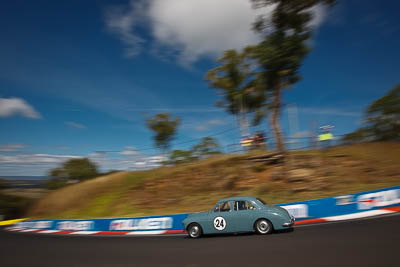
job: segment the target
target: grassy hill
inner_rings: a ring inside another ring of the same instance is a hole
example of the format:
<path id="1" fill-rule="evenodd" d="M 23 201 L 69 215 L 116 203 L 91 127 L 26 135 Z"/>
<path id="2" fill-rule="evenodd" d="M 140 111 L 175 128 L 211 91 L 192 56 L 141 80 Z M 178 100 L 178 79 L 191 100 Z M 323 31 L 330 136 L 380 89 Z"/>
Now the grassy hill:
<path id="1" fill-rule="evenodd" d="M 400 184 L 400 143 L 368 143 L 333 148 L 328 151 L 310 151 L 290 153 L 285 164 L 272 164 L 256 163 L 248 160 L 249 155 L 221 155 L 188 164 L 145 171 L 120 172 L 66 187 L 51 193 L 38 201 L 30 210 L 28 214 L 31 218 L 82 218 L 153 215 L 190 212 L 209 209 L 218 200 L 225 197 L 239 195 L 252 195 L 260 197 L 273 204 L 304 200 L 376 189 Z"/>

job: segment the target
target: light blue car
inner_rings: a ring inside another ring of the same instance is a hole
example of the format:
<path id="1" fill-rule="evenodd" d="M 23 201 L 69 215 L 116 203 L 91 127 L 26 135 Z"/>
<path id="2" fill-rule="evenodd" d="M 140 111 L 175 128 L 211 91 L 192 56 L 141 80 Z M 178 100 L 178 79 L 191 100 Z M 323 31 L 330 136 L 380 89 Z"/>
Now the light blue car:
<path id="1" fill-rule="evenodd" d="M 234 197 L 219 200 L 214 208 L 209 211 L 191 214 L 182 222 L 190 238 L 197 238 L 204 234 L 232 233 L 243 232 L 254 232 L 265 235 L 270 233 L 274 230 L 292 229 L 295 219 L 285 209 L 276 206 L 268 205 L 261 199 L 253 197 Z"/>

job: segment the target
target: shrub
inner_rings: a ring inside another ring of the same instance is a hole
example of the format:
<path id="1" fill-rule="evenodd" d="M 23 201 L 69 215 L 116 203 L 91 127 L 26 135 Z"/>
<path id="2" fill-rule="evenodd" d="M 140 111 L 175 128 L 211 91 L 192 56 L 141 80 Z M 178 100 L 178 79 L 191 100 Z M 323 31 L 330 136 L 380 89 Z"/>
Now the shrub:
<path id="1" fill-rule="evenodd" d="M 97 177 L 99 174 L 97 170 L 97 166 L 93 163 L 87 158 L 79 158 L 75 159 L 71 159 L 63 163 L 61 167 L 53 169 L 49 172 L 50 179 L 45 182 L 45 188 L 52 190 L 60 188 L 67 185 L 69 181 L 76 181 L 76 182 L 85 180 Z"/>
<path id="2" fill-rule="evenodd" d="M 265 170 L 267 168 L 263 165 L 255 165 L 257 166 L 253 166 L 252 169 L 254 172 L 261 172 Z"/>
<path id="3" fill-rule="evenodd" d="M 32 202 L 32 200 L 28 198 L 18 196 L 14 196 L 2 194 L 0 192 L 0 215 L 4 216 L 4 220 L 19 218 L 23 217 L 25 213 L 29 207 Z"/>
<path id="4" fill-rule="evenodd" d="M 8 188 L 8 184 L 5 179 L 1 179 L 0 177 L 0 190 L 7 189 Z"/>
<path id="5" fill-rule="evenodd" d="M 48 179 L 44 184 L 44 188 L 48 189 L 49 190 L 55 190 L 63 187 L 67 185 L 67 180 L 63 179 L 55 178 L 50 178 L 52 179 Z"/>

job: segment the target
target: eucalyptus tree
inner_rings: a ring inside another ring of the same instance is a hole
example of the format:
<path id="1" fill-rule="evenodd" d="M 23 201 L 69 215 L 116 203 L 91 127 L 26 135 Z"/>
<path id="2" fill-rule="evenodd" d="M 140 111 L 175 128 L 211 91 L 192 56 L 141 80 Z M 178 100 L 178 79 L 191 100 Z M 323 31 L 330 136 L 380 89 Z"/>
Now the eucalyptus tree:
<path id="1" fill-rule="evenodd" d="M 182 120 L 179 118 L 172 118 L 169 113 L 160 113 L 154 115 L 154 117 L 147 119 L 146 123 L 148 128 L 152 130 L 155 134 L 153 137 L 155 146 L 161 149 L 164 154 L 170 147 L 170 142 L 173 140 L 180 122 Z"/>
<path id="2" fill-rule="evenodd" d="M 258 45 L 253 47 L 249 50 L 254 58 L 258 61 L 260 72 L 259 76 L 263 90 L 272 97 L 269 107 L 272 112 L 271 117 L 271 125 L 274 132 L 278 150 L 284 152 L 284 145 L 279 121 L 282 107 L 283 106 L 282 93 L 284 89 L 288 89 L 302 78 L 299 72 L 302 62 L 309 51 L 309 41 L 313 29 L 310 23 L 313 17 L 312 13 L 312 9 L 319 5 L 325 4 L 328 5 L 333 4 L 334 0 L 250 0 L 253 4 L 255 8 L 260 8 L 273 5 L 272 16 L 261 15 L 255 22 L 253 29 L 262 36 L 262 40 Z"/>
<path id="3" fill-rule="evenodd" d="M 367 124 L 367 128 L 375 140 L 383 141 L 390 140 L 395 140 L 400 141 L 400 83 L 391 90 L 384 96 L 376 100 L 369 105 L 365 113 L 366 116 L 365 121 Z"/>
<path id="4" fill-rule="evenodd" d="M 206 156 L 210 155 L 217 154 L 221 153 L 220 150 L 221 147 L 217 140 L 218 139 L 216 139 L 212 137 L 203 137 L 200 142 L 200 143 L 193 146 L 192 150 L 194 154 L 195 155 L 199 157 Z"/>
<path id="5" fill-rule="evenodd" d="M 254 111 L 254 107 L 263 101 L 260 96 L 256 87 L 253 70 L 254 64 L 252 64 L 253 59 L 249 57 L 246 52 L 238 52 L 235 50 L 227 50 L 222 57 L 217 60 L 220 65 L 206 73 L 206 79 L 209 83 L 211 87 L 218 89 L 217 94 L 221 95 L 223 98 L 217 101 L 217 106 L 223 107 L 229 113 L 236 116 L 240 126 L 242 136 L 244 135 L 248 135 L 248 116 L 250 112 Z"/>

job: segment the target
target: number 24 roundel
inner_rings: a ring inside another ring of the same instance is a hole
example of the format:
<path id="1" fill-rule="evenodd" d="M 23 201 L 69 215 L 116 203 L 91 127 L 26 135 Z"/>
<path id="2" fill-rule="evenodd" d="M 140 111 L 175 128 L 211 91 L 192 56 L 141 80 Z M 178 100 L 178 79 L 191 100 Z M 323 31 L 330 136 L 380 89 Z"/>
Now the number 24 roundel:
<path id="1" fill-rule="evenodd" d="M 214 220 L 214 228 L 221 231 L 222 230 L 224 230 L 226 226 L 226 220 L 222 217 L 216 217 Z"/>

